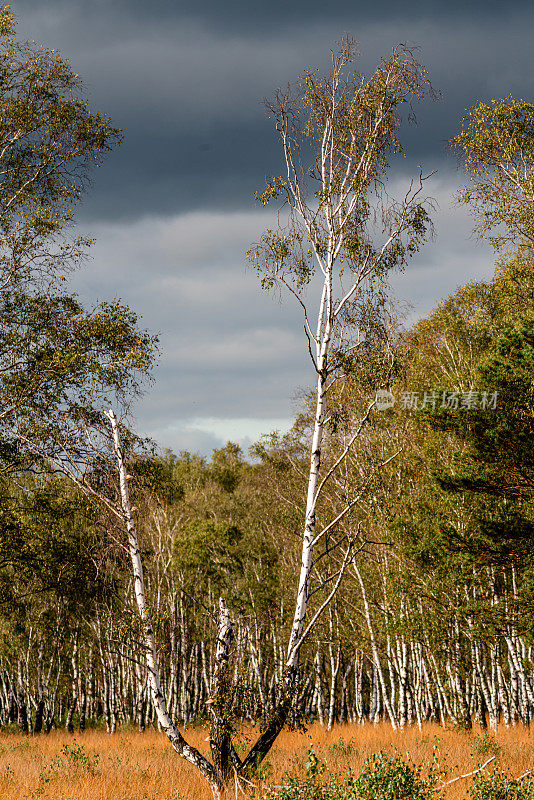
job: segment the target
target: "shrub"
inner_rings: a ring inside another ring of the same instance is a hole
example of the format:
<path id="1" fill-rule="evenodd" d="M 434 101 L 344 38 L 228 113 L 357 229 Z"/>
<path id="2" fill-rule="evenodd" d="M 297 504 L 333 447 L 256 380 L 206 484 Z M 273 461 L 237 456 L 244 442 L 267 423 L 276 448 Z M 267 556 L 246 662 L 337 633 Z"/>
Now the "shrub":
<path id="1" fill-rule="evenodd" d="M 421 767 L 405 761 L 398 755 L 391 756 L 382 751 L 367 759 L 360 775 L 355 778 L 350 770 L 348 777 L 333 776 L 329 781 L 318 781 L 325 769 L 325 764 L 318 759 L 311 748 L 308 753 L 305 778 L 290 778 L 287 786 L 277 793 L 278 800 L 439 800 L 435 793 L 436 771 L 432 769 L 430 778 L 424 780 L 421 776 Z"/>
<path id="2" fill-rule="evenodd" d="M 342 735 L 340 739 L 329 748 L 332 755 L 349 756 L 353 755 L 357 755 L 358 751 L 356 745 L 354 737 L 347 742 Z"/>
<path id="3" fill-rule="evenodd" d="M 482 736 L 474 738 L 473 749 L 474 754 L 484 757 L 487 756 L 495 756 L 499 755 L 501 748 L 495 737 L 487 732 L 485 732 Z"/>
<path id="4" fill-rule="evenodd" d="M 354 782 L 355 793 L 354 797 L 358 800 L 429 800 L 436 797 L 433 778 L 426 780 L 421 777 L 421 767 L 405 761 L 398 755 L 389 755 L 382 751 L 367 759 L 360 775 Z"/>
<path id="5" fill-rule="evenodd" d="M 534 800 L 534 784 L 531 780 L 525 781 L 519 781 L 504 772 L 497 771 L 485 776 L 481 774 L 477 775 L 469 792 L 469 796 L 470 800 Z"/>

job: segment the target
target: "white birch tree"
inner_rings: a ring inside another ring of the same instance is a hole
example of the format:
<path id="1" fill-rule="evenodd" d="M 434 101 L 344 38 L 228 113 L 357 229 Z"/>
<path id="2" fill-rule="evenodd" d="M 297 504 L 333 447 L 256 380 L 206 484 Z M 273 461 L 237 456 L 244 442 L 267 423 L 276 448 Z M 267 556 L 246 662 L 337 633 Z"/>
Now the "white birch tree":
<path id="1" fill-rule="evenodd" d="M 410 182 L 402 199 L 398 203 L 387 195 L 386 182 L 389 155 L 402 152 L 396 133 L 401 122 L 400 108 L 404 103 L 408 108 L 431 90 L 426 71 L 405 46 L 396 47 L 369 79 L 350 71 L 356 52 L 352 39 L 345 39 L 332 55 L 332 71 L 328 78 L 318 77 L 315 72 L 306 72 L 295 89 L 279 90 L 273 103 L 267 104 L 281 139 L 286 169 L 284 176 L 269 179 L 261 198 L 262 204 L 278 198 L 289 213 L 288 225 L 267 231 L 248 255 L 262 275 L 265 288 L 279 285 L 290 291 L 302 307 L 309 354 L 316 374 L 313 427 L 309 452 L 309 472 L 302 543 L 302 555 L 294 617 L 287 653 L 287 671 L 296 673 L 300 649 L 307 634 L 335 592 L 350 557 L 351 544 L 349 540 L 333 587 L 308 621 L 308 603 L 315 552 L 322 541 L 354 510 L 361 497 L 361 490 L 348 500 L 333 518 L 317 521 L 320 500 L 331 478 L 342 465 L 364 429 L 375 404 L 372 398 L 362 416 L 355 420 L 342 452 L 322 470 L 324 438 L 330 424 L 329 399 L 337 383 L 342 379 L 349 355 L 358 360 L 358 349 L 366 345 L 366 328 L 371 317 L 378 315 L 386 297 L 388 272 L 403 267 L 425 238 L 430 222 L 422 197 L 423 177 Z M 319 284 L 319 297 L 314 326 L 311 307 L 306 301 L 304 291 L 308 284 L 312 290 Z M 394 457 L 395 453 L 375 466 L 375 472 Z"/>
<path id="2" fill-rule="evenodd" d="M 384 187 L 389 155 L 401 150 L 396 134 L 401 121 L 399 106 L 421 99 L 430 88 L 426 72 L 406 47 L 396 48 L 369 79 L 350 71 L 355 54 L 353 41 L 347 38 L 332 55 L 332 73 L 325 79 L 310 71 L 303 76 L 296 90 L 279 91 L 269 109 L 276 121 L 285 160 L 285 176 L 271 179 L 260 200 L 281 199 L 291 212 L 288 228 L 267 232 L 248 255 L 263 275 L 264 286 L 282 285 L 296 297 L 303 309 L 307 345 L 317 376 L 314 397 L 314 419 L 309 450 L 309 470 L 302 538 L 301 564 L 297 582 L 295 608 L 286 653 L 280 698 L 257 741 L 243 760 L 233 748 L 228 703 L 229 683 L 228 662 L 233 627 L 225 602 L 221 600 L 215 679 L 209 704 L 212 721 L 210 736 L 212 763 L 185 742 L 168 713 L 159 678 L 152 625 L 149 619 L 136 531 L 129 500 L 127 478 L 116 417 L 109 412 L 119 467 L 123 519 L 126 523 L 135 581 L 136 598 L 145 636 L 146 658 L 154 706 L 161 724 L 175 749 L 202 772 L 217 796 L 234 775 L 236 781 L 250 773 L 266 755 L 284 725 L 296 696 L 300 652 L 303 642 L 335 594 L 354 555 L 354 545 L 345 523 L 335 543 L 331 538 L 341 522 L 347 523 L 369 481 L 396 453 L 389 454 L 371 470 L 361 488 L 328 518 L 319 504 L 331 479 L 364 429 L 375 404 L 373 398 L 352 429 L 342 452 L 323 468 L 323 447 L 329 421 L 329 396 L 342 376 L 347 355 L 365 343 L 364 322 L 384 301 L 387 272 L 402 266 L 423 241 L 430 220 L 421 200 L 422 176 L 410 184 L 400 203 L 390 200 Z M 302 295 L 305 285 L 314 283 L 318 275 L 321 285 L 315 323 Z M 335 550 L 330 566 L 311 589 L 314 566 Z M 320 598 L 311 611 L 309 600 L 312 593 Z M 307 194 L 306 181 L 313 183 L 313 190 Z M 309 159 L 311 168 L 302 167 Z"/>

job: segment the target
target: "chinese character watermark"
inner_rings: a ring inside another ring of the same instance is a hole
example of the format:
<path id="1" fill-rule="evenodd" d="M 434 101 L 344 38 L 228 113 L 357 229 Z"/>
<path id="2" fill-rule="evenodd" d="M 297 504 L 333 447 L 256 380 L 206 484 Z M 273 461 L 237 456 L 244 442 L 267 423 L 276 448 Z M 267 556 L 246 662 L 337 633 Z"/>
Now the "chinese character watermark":
<path id="1" fill-rule="evenodd" d="M 495 410 L 497 406 L 498 392 L 471 390 L 466 392 L 450 391 L 438 392 L 434 390 L 420 392 L 416 391 L 402 391 L 399 400 L 400 407 L 405 410 L 458 410 L 462 411 L 475 410 Z M 381 389 L 376 392 L 375 403 L 377 410 L 382 411 L 393 408 L 396 402 L 394 394 L 388 390 Z"/>

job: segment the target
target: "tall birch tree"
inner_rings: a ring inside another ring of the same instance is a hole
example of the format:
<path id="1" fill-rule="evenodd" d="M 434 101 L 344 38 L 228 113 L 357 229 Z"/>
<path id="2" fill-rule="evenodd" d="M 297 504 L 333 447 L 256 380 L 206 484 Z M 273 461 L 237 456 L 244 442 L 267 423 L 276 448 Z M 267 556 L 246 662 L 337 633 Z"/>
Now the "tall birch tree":
<path id="1" fill-rule="evenodd" d="M 424 202 L 422 173 L 408 185 L 400 202 L 389 196 L 386 182 L 390 156 L 403 152 L 397 136 L 403 104 L 411 110 L 413 103 L 432 91 L 425 69 L 416 61 L 411 51 L 403 46 L 395 48 L 369 79 L 351 71 L 356 52 L 352 39 L 345 39 L 332 55 L 332 71 L 326 79 L 308 70 L 294 89 L 280 90 L 268 107 L 280 136 L 286 169 L 283 176 L 269 179 L 260 199 L 263 204 L 279 199 L 288 213 L 288 224 L 267 232 L 249 254 L 266 287 L 281 286 L 294 296 L 302 308 L 308 350 L 316 375 L 313 428 L 311 435 L 301 563 L 293 624 L 288 645 L 286 666 L 290 685 L 298 669 L 299 651 L 306 635 L 335 592 L 350 556 L 352 544 L 345 535 L 345 554 L 338 572 L 327 579 L 334 584 L 310 619 L 308 605 L 316 549 L 357 506 L 365 486 L 373 477 L 373 470 L 364 480 L 361 491 L 350 497 L 332 519 L 320 513 L 320 502 L 329 483 L 363 432 L 375 404 L 373 398 L 347 434 L 344 446 L 333 462 L 323 466 L 323 452 L 329 424 L 334 422 L 328 400 L 337 384 L 343 380 L 349 358 L 358 367 L 359 351 L 365 352 L 371 323 L 376 323 L 386 299 L 388 273 L 403 266 L 424 240 L 430 221 Z M 304 291 L 309 285 L 311 295 L 317 285 L 319 301 L 314 315 Z M 377 470 L 390 460 L 392 454 L 374 468 Z"/>
<path id="2" fill-rule="evenodd" d="M 348 520 L 377 471 L 396 455 L 388 453 L 366 476 L 359 491 L 344 500 L 341 508 L 328 518 L 320 504 L 330 481 L 363 431 L 375 404 L 373 398 L 352 428 L 341 453 L 323 467 L 323 450 L 330 420 L 329 397 L 336 383 L 342 379 L 348 356 L 366 343 L 366 320 L 378 314 L 386 296 L 387 273 L 403 266 L 423 241 L 430 221 L 422 200 L 423 177 L 410 182 L 400 202 L 393 201 L 385 190 L 389 156 L 402 152 L 397 136 L 403 104 L 408 110 L 430 90 L 427 73 L 406 47 L 397 47 L 369 79 L 351 71 L 356 51 L 352 40 L 346 38 L 332 54 L 332 70 L 326 78 L 308 70 L 295 88 L 279 92 L 268 107 L 280 136 L 285 164 L 284 176 L 270 179 L 260 201 L 280 200 L 290 210 L 288 227 L 266 233 L 248 256 L 262 274 L 264 287 L 283 286 L 297 299 L 303 309 L 306 343 L 316 374 L 316 378 L 300 568 L 297 580 L 295 604 L 278 700 L 259 737 L 243 760 L 233 746 L 229 702 L 229 662 L 233 624 L 224 597 L 220 600 L 216 663 L 209 701 L 211 762 L 187 744 L 170 716 L 161 687 L 155 650 L 154 632 L 147 605 L 137 534 L 128 494 L 128 482 L 118 423 L 112 410 L 109 414 L 119 467 L 122 508 L 118 512 L 126 523 L 135 581 L 135 593 L 145 636 L 146 660 L 154 704 L 160 723 L 177 752 L 200 769 L 217 796 L 234 776 L 237 781 L 249 774 L 264 758 L 286 722 L 298 689 L 299 653 L 306 638 L 331 601 L 354 554 L 354 537 L 347 526 L 335 537 L 340 522 Z M 318 279 L 320 286 L 315 320 L 302 295 L 308 283 L 313 290 Z M 313 593 L 319 599 L 311 611 L 308 602 Z M 312 586 L 318 561 L 322 566 Z"/>

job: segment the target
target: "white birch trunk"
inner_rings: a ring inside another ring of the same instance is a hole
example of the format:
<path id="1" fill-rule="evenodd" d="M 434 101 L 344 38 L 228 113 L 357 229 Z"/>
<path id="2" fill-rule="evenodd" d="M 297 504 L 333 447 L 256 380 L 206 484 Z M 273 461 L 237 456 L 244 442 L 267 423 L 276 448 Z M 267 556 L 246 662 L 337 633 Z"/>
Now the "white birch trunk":
<path id="1" fill-rule="evenodd" d="M 398 730 L 398 724 L 394 709 L 391 704 L 389 698 L 381 664 L 377 645 L 372 624 L 371 617 L 364 584 L 359 569 L 354 562 L 354 569 L 360 586 L 364 608 L 364 615 L 366 620 L 371 642 L 374 664 L 378 674 L 384 704 L 394 730 Z"/>
<path id="2" fill-rule="evenodd" d="M 327 272 L 323 289 L 317 324 L 317 370 L 318 374 L 314 428 L 311 447 L 310 462 L 301 563 L 294 618 L 289 641 L 286 666 L 291 671 L 295 671 L 298 665 L 299 649 L 303 634 L 308 602 L 309 583 L 312 566 L 313 549 L 315 534 L 316 508 L 324 428 L 325 394 L 326 377 L 325 370 L 330 342 L 332 320 L 331 319 L 331 293 L 330 289 L 331 273 Z M 325 312 L 327 316 L 326 325 L 323 331 Z"/>
<path id="3" fill-rule="evenodd" d="M 213 767 L 196 749 L 187 744 L 169 715 L 165 699 L 161 689 L 160 676 L 157 663 L 156 644 L 145 593 L 144 577 L 135 522 L 130 505 L 127 475 L 121 443 L 118 422 L 114 412 L 110 409 L 108 413 L 111 425 L 119 473 L 119 481 L 123 514 L 127 530 L 129 551 L 133 569 L 135 597 L 143 629 L 146 662 L 152 700 L 159 724 L 169 739 L 174 749 L 190 763 L 196 767 L 207 780 L 215 797 L 220 797 L 220 790 Z"/>

